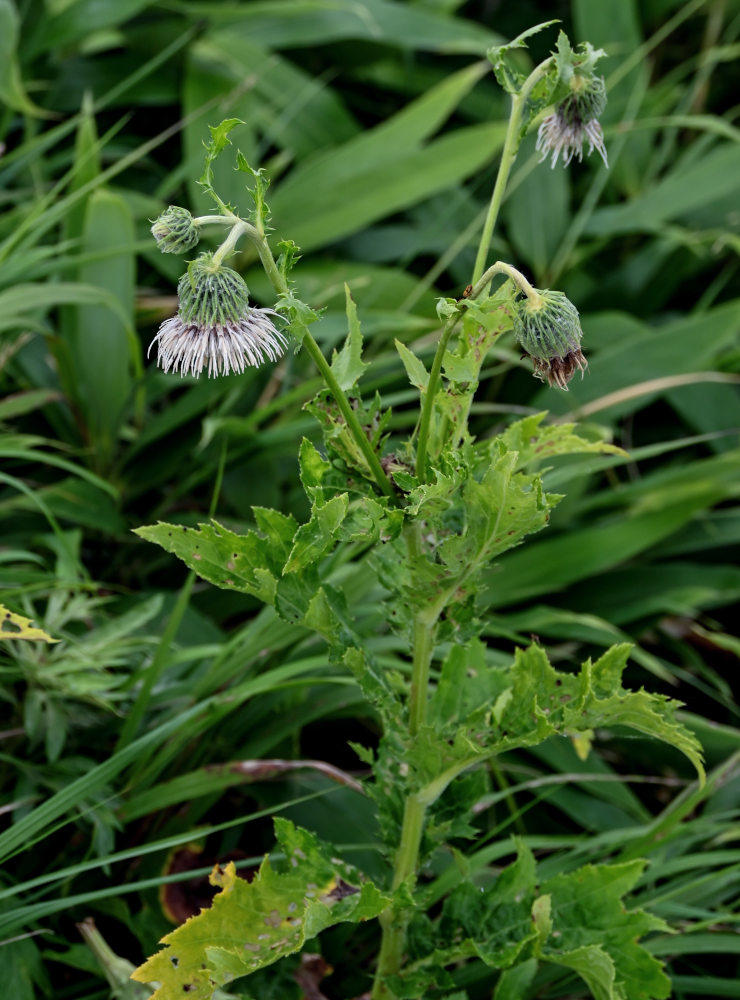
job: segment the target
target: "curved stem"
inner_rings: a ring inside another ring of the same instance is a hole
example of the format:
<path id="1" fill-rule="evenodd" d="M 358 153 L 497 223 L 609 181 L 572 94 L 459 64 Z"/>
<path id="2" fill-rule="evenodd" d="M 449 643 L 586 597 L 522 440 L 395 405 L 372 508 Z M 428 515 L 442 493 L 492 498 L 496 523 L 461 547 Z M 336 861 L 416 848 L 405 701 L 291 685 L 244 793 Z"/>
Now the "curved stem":
<path id="1" fill-rule="evenodd" d="M 493 276 L 497 274 L 504 274 L 514 282 L 523 294 L 535 305 L 539 304 L 542 297 L 520 271 L 505 262 L 498 261 L 486 270 L 479 280 L 473 287 L 467 299 L 474 300 L 485 290 Z"/>
<path id="2" fill-rule="evenodd" d="M 320 347 L 305 325 L 302 331 L 302 342 L 318 369 L 333 396 L 349 430 L 360 450 L 379 489 L 388 497 L 394 497 L 394 490 L 347 397 L 336 378 Z M 213 256 L 213 263 L 217 266 L 233 251 L 240 237 L 246 234 L 254 243 L 267 276 L 277 293 L 287 295 L 290 291 L 287 281 L 277 266 L 264 234 L 251 224 L 242 220 L 232 221 L 232 230 Z"/>
<path id="3" fill-rule="evenodd" d="M 475 286 L 484 272 L 495 225 L 503 199 L 509 175 L 517 154 L 520 142 L 520 128 L 523 111 L 527 100 L 536 83 L 549 71 L 554 57 L 549 57 L 536 67 L 524 82 L 518 94 L 512 98 L 512 104 L 507 131 L 498 172 L 487 215 L 484 223 L 473 272 L 472 282 Z"/>

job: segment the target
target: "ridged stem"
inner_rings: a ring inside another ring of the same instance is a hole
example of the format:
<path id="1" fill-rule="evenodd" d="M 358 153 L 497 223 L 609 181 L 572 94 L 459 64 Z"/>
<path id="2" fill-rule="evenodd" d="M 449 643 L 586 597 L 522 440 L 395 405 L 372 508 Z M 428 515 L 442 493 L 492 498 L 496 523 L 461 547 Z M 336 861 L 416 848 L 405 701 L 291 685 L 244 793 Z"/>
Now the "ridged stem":
<path id="1" fill-rule="evenodd" d="M 472 281 L 475 286 L 484 272 L 497 217 L 504 197 L 507 181 L 518 151 L 521 139 L 520 133 L 521 121 L 526 102 L 533 88 L 552 66 L 553 57 L 548 57 L 533 70 L 524 82 L 518 94 L 513 97 L 508 126 L 501 158 L 494 188 L 481 235 L 474 267 Z"/>
<path id="2" fill-rule="evenodd" d="M 344 391 L 341 387 L 315 339 L 305 325 L 302 332 L 302 342 L 314 362 L 336 402 L 348 428 L 363 456 L 379 489 L 388 497 L 394 497 L 394 490 Z M 278 294 L 289 294 L 289 285 L 277 266 L 264 234 L 253 225 L 234 216 L 201 217 L 195 221 L 200 224 L 213 221 L 220 222 L 224 220 L 232 225 L 229 235 L 213 255 L 212 264 L 217 268 L 229 254 L 233 252 L 239 239 L 244 234 L 253 242 L 268 278 Z"/>

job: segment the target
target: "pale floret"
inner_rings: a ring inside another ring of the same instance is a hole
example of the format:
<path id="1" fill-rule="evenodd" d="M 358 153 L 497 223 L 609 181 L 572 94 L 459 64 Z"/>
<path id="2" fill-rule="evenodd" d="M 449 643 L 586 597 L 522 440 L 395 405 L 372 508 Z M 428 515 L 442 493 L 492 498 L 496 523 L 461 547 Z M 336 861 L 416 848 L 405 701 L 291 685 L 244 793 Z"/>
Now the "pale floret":
<path id="1" fill-rule="evenodd" d="M 565 167 L 570 163 L 574 155 L 581 161 L 583 157 L 583 145 L 586 140 L 589 145 L 588 156 L 596 149 L 604 163 L 608 167 L 607 155 L 601 125 L 595 118 L 585 123 L 577 119 L 569 123 L 561 112 L 557 111 L 542 122 L 538 131 L 536 149 L 542 154 L 540 162 L 551 156 L 551 165 L 553 169 L 561 155 Z"/>
<path id="2" fill-rule="evenodd" d="M 179 314 L 163 322 L 149 349 L 158 342 L 157 364 L 166 372 L 179 372 L 181 376 L 189 374 L 197 378 L 207 366 L 208 377 L 244 372 L 248 366 L 256 367 L 268 360 L 275 362 L 284 352 L 287 338 L 272 324 L 270 316 L 277 315 L 274 310 L 249 308 L 243 317 L 225 324 L 201 325 L 183 320 Z"/>

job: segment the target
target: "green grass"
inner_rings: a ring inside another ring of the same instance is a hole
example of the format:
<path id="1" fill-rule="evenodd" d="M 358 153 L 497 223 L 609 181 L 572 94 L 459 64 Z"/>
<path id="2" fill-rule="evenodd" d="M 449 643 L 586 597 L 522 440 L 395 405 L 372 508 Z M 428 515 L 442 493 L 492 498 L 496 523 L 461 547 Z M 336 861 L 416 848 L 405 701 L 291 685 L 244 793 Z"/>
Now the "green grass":
<path id="1" fill-rule="evenodd" d="M 484 437 L 521 414 L 541 410 L 603 428 L 630 456 L 555 459 L 546 486 L 567 493 L 548 530 L 491 569 L 487 587 L 489 656 L 506 663 L 514 644 L 538 634 L 556 664 L 576 662 L 625 637 L 635 642 L 629 681 L 680 698 L 707 754 L 711 777 L 700 791 L 677 752 L 616 733 L 597 733 L 596 752 L 583 763 L 568 742 L 501 759 L 491 800 L 482 802 L 473 868 L 493 868 L 512 852 L 510 834 L 525 835 L 549 875 L 592 861 L 645 855 L 651 862 L 633 897 L 680 932 L 652 937 L 647 946 L 669 964 L 675 997 L 738 996 L 739 743 L 733 604 L 740 598 L 738 488 L 740 370 L 737 201 L 740 154 L 732 73 L 740 32 L 738 0 L 613 0 L 503 5 L 492 16 L 484 3 L 284 0 L 265 2 L 5 2 L 0 7 L 0 278 L 0 601 L 63 640 L 54 646 L 2 639 L 0 959 L 9 994 L 85 1000 L 109 995 L 109 985 L 74 924 L 92 916 L 116 952 L 138 964 L 170 927 L 156 888 L 168 880 L 192 885 L 192 873 L 173 874 L 167 860 L 177 847 L 198 842 L 205 868 L 234 850 L 245 864 L 273 846 L 268 816 L 281 812 L 338 844 L 369 872 L 383 873 L 370 801 L 314 771 L 290 771 L 259 782 L 219 766 L 258 758 L 319 759 L 356 774 L 363 768 L 346 742 L 372 742 L 377 727 L 355 684 L 307 637 L 241 597 L 209 588 L 129 529 L 162 518 L 191 526 L 211 513 L 235 531 L 250 526 L 252 504 L 305 514 L 295 458 L 301 436 L 319 436 L 303 406 L 319 385 L 304 354 L 290 355 L 275 368 L 208 382 L 164 376 L 145 355 L 158 323 L 172 312 L 180 263 L 157 253 L 148 222 L 172 201 L 203 209 L 197 185 L 208 123 L 239 116 L 233 143 L 272 177 L 273 225 L 306 252 L 295 274 L 301 297 L 326 310 L 313 330 L 326 352 L 344 335 L 344 281 L 358 305 L 370 367 L 367 384 L 394 405 L 393 436 L 408 433 L 414 396 L 395 360 L 394 337 L 430 362 L 438 334 L 434 298 L 463 294 L 490 192 L 509 110 L 484 61 L 486 47 L 548 17 L 561 17 L 572 36 L 606 48 L 608 172 L 593 158 L 567 171 L 538 167 L 531 136 L 516 168 L 493 248 L 542 285 L 561 288 L 580 306 L 590 371 L 567 395 L 540 387 L 509 341 L 496 348 L 472 412 L 475 432 Z M 376 943 L 369 927 L 348 943 L 338 927 L 321 940 L 335 973 L 323 986 L 331 997 L 358 997 Z M 340 568 L 382 665 L 408 672 L 407 650 L 385 632 L 360 562 Z M 255 258 L 244 252 L 237 261 L 256 299 L 269 306 L 269 288 Z M 241 175 L 218 163 L 217 184 L 228 199 L 246 203 Z M 537 979 L 532 997 L 582 996 L 562 977 Z M 454 884 L 456 865 L 446 856 L 428 892 L 437 899 Z M 262 996 L 299 996 L 289 978 L 261 981 Z M 491 978 L 463 984 L 471 999 L 492 995 Z"/>

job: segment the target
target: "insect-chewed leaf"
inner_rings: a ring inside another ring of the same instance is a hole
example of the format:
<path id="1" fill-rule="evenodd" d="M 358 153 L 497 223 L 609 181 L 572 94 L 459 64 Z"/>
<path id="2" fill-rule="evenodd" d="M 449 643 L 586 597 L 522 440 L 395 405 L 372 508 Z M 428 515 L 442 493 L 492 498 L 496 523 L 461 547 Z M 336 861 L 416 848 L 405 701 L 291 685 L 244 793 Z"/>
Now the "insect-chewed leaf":
<path id="1" fill-rule="evenodd" d="M 294 827 L 288 820 L 275 819 L 277 837 L 286 859 L 279 871 L 266 858 L 251 883 L 237 877 L 233 861 L 223 871 L 215 868 L 210 881 L 221 889 L 210 906 L 161 940 L 168 947 L 148 959 L 131 977 L 138 982 L 159 984 L 152 997 L 157 1000 L 181 1000 L 185 994 L 192 1000 L 210 1000 L 215 989 L 300 950 L 304 942 L 328 927 L 341 922 L 356 922 L 376 917 L 391 901 L 355 869 L 333 856 L 331 849 L 307 831 Z"/>
<path id="2" fill-rule="evenodd" d="M 538 745 L 551 736 L 592 736 L 592 730 L 622 725 L 672 745 L 690 760 L 703 782 L 704 776 L 701 747 L 693 733 L 674 718 L 680 703 L 657 694 L 622 689 L 621 679 L 631 648 L 628 643 L 613 646 L 595 663 L 586 661 L 577 675 L 554 670 L 544 650 L 538 644 L 516 652 L 513 666 L 505 668 L 486 665 L 482 645 L 477 641 L 452 648 L 443 666 L 438 686 L 430 705 L 429 725 L 421 727 L 406 755 L 419 784 L 417 794 L 429 805 L 438 799 L 454 776 L 490 755 Z"/>
<path id="3" fill-rule="evenodd" d="M 260 533 L 250 531 L 244 534 L 237 534 L 214 522 L 199 525 L 197 529 L 164 523 L 138 528 L 135 533 L 176 555 L 204 579 L 223 589 L 233 589 L 251 594 L 268 604 L 274 603 L 277 582 L 290 551 L 298 524 L 294 518 L 266 508 L 253 508 Z"/>
<path id="4" fill-rule="evenodd" d="M 61 641 L 51 636 L 43 630 L 33 625 L 33 620 L 17 613 L 12 612 L 4 605 L 0 603 L 0 639 L 18 639 L 30 641 L 42 641 L 48 643 L 55 643 Z"/>
<path id="5" fill-rule="evenodd" d="M 533 462 L 559 455 L 590 452 L 624 455 L 623 449 L 602 441 L 589 441 L 572 432 L 576 424 L 542 425 L 547 413 L 543 412 L 529 416 L 510 425 L 501 435 L 501 439 L 509 450 L 518 452 L 517 467 L 522 468 Z"/>
<path id="6" fill-rule="evenodd" d="M 627 910 L 622 899 L 639 878 L 645 863 L 639 860 L 619 865 L 588 865 L 539 884 L 534 858 L 525 843 L 519 842 L 517 860 L 482 888 L 463 880 L 446 899 L 440 917 L 433 923 L 424 918 L 423 932 L 415 933 L 412 922 L 410 965 L 417 971 L 397 977 L 390 983 L 399 997 L 420 996 L 436 982 L 445 982 L 446 968 L 474 956 L 493 968 L 509 970 L 502 980 L 504 987 L 494 995 L 501 1000 L 517 1000 L 523 994 L 515 991 L 532 981 L 539 960 L 570 968 L 584 980 L 597 1000 L 661 1000 L 669 995 L 670 984 L 659 963 L 637 940 L 652 931 L 667 929 L 664 921 L 641 910 Z M 413 976 L 414 993 L 405 991 Z"/>

